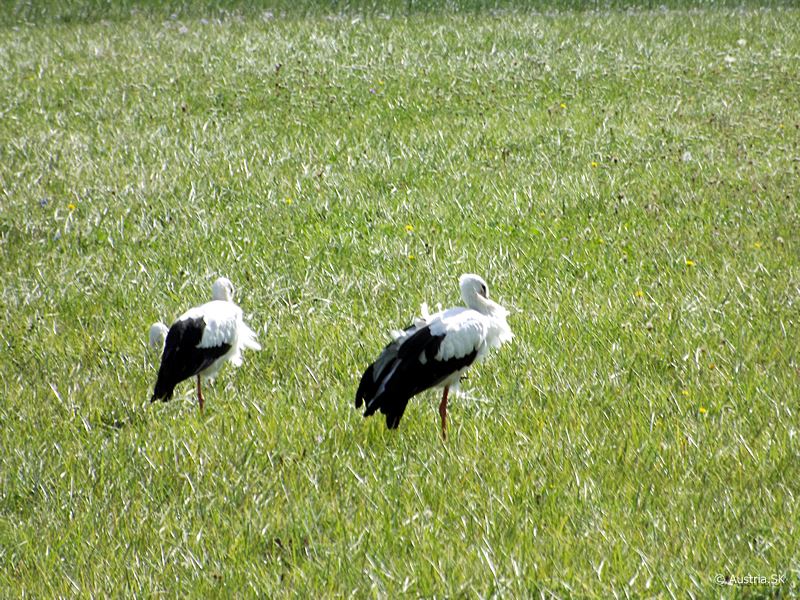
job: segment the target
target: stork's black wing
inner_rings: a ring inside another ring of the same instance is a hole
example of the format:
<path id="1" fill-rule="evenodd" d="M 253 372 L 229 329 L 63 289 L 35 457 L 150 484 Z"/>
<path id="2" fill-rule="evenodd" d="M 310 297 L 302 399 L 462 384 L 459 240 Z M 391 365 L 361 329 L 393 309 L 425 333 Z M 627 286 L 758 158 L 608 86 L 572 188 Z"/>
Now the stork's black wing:
<path id="1" fill-rule="evenodd" d="M 231 348 L 231 344 L 222 344 L 218 346 L 207 348 L 199 348 L 205 326 L 205 320 L 201 317 L 177 320 L 170 328 L 166 340 L 157 379 L 151 401 L 159 399 L 166 401 L 172 397 L 174 387 L 182 381 L 198 374 L 211 365 L 215 360 L 228 352 Z"/>
<path id="2" fill-rule="evenodd" d="M 462 357 L 439 361 L 436 357 L 446 334 L 433 334 L 429 326 L 424 326 L 411 333 L 409 337 L 403 337 L 388 344 L 377 360 L 368 367 L 362 376 L 356 396 L 356 407 L 359 408 L 366 401 L 365 417 L 372 415 L 378 410 L 386 416 L 386 424 L 389 429 L 397 428 L 398 424 L 411 397 L 440 383 L 456 372 L 470 365 L 475 361 L 478 352 L 477 348 Z"/>

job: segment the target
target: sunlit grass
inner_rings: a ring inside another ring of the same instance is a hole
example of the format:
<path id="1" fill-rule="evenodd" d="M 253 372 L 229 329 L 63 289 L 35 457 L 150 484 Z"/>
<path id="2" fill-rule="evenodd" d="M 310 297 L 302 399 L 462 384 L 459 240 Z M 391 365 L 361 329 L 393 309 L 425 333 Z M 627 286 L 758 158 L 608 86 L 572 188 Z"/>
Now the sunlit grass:
<path id="1" fill-rule="evenodd" d="M 668 596 L 774 592 L 770 587 L 720 588 L 715 576 L 786 575 L 780 594 L 798 593 L 798 329 L 799 263 L 800 11 L 693 10 L 536 14 L 481 12 L 398 17 L 210 15 L 25 24 L 0 29 L 0 243 L 4 285 L 0 290 L 0 588 L 13 596 L 130 595 L 209 596 L 241 593 L 302 596 Z M 511 309 L 515 343 L 473 371 L 451 409 L 451 436 L 441 444 L 433 393 L 414 399 L 396 433 L 386 432 L 380 419 L 364 420 L 351 405 L 360 373 L 388 339 L 388 331 L 409 321 L 421 303 L 458 302 L 457 277 L 467 270 L 484 275 L 496 299 Z M 210 283 L 221 273 L 229 277 L 264 349 L 247 355 L 242 369 L 226 368 L 206 393 L 206 415 L 198 415 L 191 383 L 180 386 L 172 403 L 149 405 L 158 357 L 146 349 L 148 327 L 208 298 Z"/>

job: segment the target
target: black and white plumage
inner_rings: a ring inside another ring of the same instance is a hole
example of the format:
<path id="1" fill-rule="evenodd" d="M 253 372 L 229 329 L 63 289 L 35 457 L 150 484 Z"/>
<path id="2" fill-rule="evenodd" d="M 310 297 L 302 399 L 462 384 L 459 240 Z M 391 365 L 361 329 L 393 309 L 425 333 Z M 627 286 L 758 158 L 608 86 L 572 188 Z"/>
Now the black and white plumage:
<path id="1" fill-rule="evenodd" d="M 188 310 L 173 323 L 167 334 L 157 379 L 151 401 L 171 399 L 175 385 L 196 375 L 199 406 L 202 412 L 204 404 L 201 387 L 201 379 L 212 379 L 226 361 L 238 367 L 242 364 L 241 354 L 244 349 L 260 350 L 255 333 L 244 323 L 242 309 L 232 302 L 233 286 L 227 278 L 218 278 L 212 288 L 212 301 Z"/>
<path id="2" fill-rule="evenodd" d="M 150 327 L 148 335 L 150 348 L 159 352 L 163 351 L 166 339 L 169 329 L 163 322 L 155 322 Z M 224 299 L 224 294 L 223 287 L 228 285 L 232 291 L 232 284 L 225 278 L 218 278 L 212 285 L 212 300 L 217 299 Z M 215 294 L 220 297 L 215 298 Z"/>
<path id="3" fill-rule="evenodd" d="M 460 279 L 461 295 L 467 307 L 455 307 L 416 319 L 414 323 L 403 331 L 395 333 L 395 339 L 386 346 L 376 361 L 367 368 L 362 377 L 356 395 L 356 409 L 365 403 L 365 418 L 379 411 L 385 415 L 387 428 L 396 429 L 410 398 L 423 391 L 436 386 L 444 387 L 440 409 L 442 434 L 446 439 L 446 414 L 448 390 L 457 385 L 461 377 L 472 364 L 484 358 L 490 348 L 497 347 L 512 339 L 512 333 L 506 321 L 508 311 L 488 298 L 488 287 L 482 278 L 473 274 L 464 274 Z"/>

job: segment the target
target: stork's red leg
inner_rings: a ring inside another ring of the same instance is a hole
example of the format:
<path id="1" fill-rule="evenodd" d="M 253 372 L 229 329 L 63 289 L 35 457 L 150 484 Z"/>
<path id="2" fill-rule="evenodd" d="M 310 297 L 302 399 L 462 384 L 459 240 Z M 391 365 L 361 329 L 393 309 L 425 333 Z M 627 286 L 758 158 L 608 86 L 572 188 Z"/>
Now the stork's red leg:
<path id="1" fill-rule="evenodd" d="M 201 389 L 201 379 L 199 374 L 197 377 L 197 385 L 199 405 L 199 408 L 202 414 L 204 407 L 204 400 Z"/>
<path id="2" fill-rule="evenodd" d="M 442 399 L 439 408 L 439 413 L 441 417 L 441 427 L 443 440 L 447 440 L 446 427 L 447 406 L 449 386 L 445 386 Z"/>

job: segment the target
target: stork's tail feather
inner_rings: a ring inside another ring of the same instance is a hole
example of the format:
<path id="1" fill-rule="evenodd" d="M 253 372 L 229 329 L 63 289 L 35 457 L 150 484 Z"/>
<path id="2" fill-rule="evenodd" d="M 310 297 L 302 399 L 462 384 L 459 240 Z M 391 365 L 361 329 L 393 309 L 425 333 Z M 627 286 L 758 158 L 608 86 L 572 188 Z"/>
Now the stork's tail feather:
<path id="1" fill-rule="evenodd" d="M 242 323 L 240 327 L 239 335 L 241 336 L 240 346 L 246 349 L 259 350 L 263 349 L 258 342 L 256 333 L 248 326 L 246 324 Z"/>
<path id="2" fill-rule="evenodd" d="M 151 403 L 157 400 L 161 400 L 165 402 L 172 398 L 174 390 L 174 385 L 170 385 L 163 381 L 161 377 L 159 377 L 154 388 L 154 392 L 150 400 Z"/>
<path id="3" fill-rule="evenodd" d="M 387 411 L 381 410 L 385 413 L 386 425 L 389 430 L 397 429 L 400 421 L 403 415 L 405 409 L 405 405 L 402 405 L 399 411 Z"/>
<path id="4" fill-rule="evenodd" d="M 365 418 L 379 412 L 385 415 L 386 419 L 386 425 L 388 429 L 397 429 L 408 402 L 408 398 L 405 398 L 391 394 L 381 393 L 373 396 L 374 390 L 369 391 L 373 393 L 362 393 L 361 387 L 356 397 L 356 408 L 360 408 L 362 404 L 365 404 L 365 409 L 363 415 Z"/>
<path id="5" fill-rule="evenodd" d="M 397 375 L 399 363 L 397 357 L 397 352 L 399 345 L 396 341 L 389 344 L 384 350 L 378 359 L 367 368 L 362 376 L 356 395 L 355 403 L 356 409 L 365 404 L 364 417 L 368 417 L 379 411 L 386 416 L 386 424 L 389 429 L 396 429 L 405 410 L 407 404 L 413 392 L 407 388 L 407 379 Z"/>
<path id="6" fill-rule="evenodd" d="M 374 365 L 370 365 L 364 373 L 360 381 L 355 400 L 355 406 L 357 409 L 361 407 L 365 400 L 369 403 L 369 396 L 375 391 L 369 389 L 370 384 L 373 380 L 373 369 Z M 365 416 L 369 416 L 366 413 Z"/>
<path id="7" fill-rule="evenodd" d="M 234 352 L 229 359 L 232 365 L 238 368 L 242 365 L 242 351 L 246 349 L 257 350 L 263 349 L 257 340 L 256 333 L 248 326 L 244 322 L 240 321 L 238 325 L 238 341 Z"/>
<path id="8" fill-rule="evenodd" d="M 364 414 L 363 417 L 368 417 L 372 415 L 377 411 L 379 407 L 379 403 L 374 400 L 376 399 L 371 399 L 366 402 Z"/>

